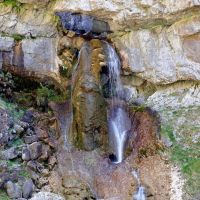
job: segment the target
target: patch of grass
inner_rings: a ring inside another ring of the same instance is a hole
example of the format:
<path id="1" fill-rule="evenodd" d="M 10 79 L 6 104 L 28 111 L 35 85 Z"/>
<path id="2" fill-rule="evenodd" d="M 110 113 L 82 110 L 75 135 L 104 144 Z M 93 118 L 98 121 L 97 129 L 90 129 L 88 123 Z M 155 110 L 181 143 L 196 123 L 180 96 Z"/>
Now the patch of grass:
<path id="1" fill-rule="evenodd" d="M 171 140 L 169 141 L 175 142 L 175 140 L 176 140 L 173 132 L 173 128 L 169 125 L 165 125 L 167 126 L 161 126 L 161 135 L 163 135 L 169 138 Z"/>
<path id="2" fill-rule="evenodd" d="M 17 147 L 23 145 L 24 143 L 22 139 L 19 138 L 17 139 L 12 142 L 12 145 Z"/>
<path id="3" fill-rule="evenodd" d="M 0 191 L 0 200 L 10 200 L 10 199 L 5 191 L 1 190 Z"/>
<path id="4" fill-rule="evenodd" d="M 190 142 L 189 136 L 185 136 L 185 135 L 181 138 L 176 138 L 173 133 L 173 127 L 169 125 L 168 125 L 161 127 L 161 134 L 162 134 L 169 138 L 170 140 L 173 144 L 171 148 L 169 149 L 171 161 L 175 163 L 180 166 L 182 173 L 186 180 L 185 189 L 188 194 L 192 196 L 193 196 L 197 193 L 199 188 L 200 188 L 200 143 L 188 143 L 189 140 Z M 197 130 L 196 127 L 195 130 Z"/>
<path id="5" fill-rule="evenodd" d="M 11 170 L 18 166 L 21 166 L 21 163 L 20 165 L 19 160 L 15 159 L 13 160 L 8 160 L 6 161 L 7 163 L 8 168 Z"/>
<path id="6" fill-rule="evenodd" d="M 3 3 L 5 6 L 10 6 L 18 12 L 20 11 L 22 4 L 23 3 L 21 3 L 16 0 L 4 0 Z"/>
<path id="7" fill-rule="evenodd" d="M 144 105 L 132 105 L 134 106 L 130 106 L 131 111 L 134 112 L 144 112 L 146 110 L 146 106 Z"/>
<path id="8" fill-rule="evenodd" d="M 8 111 L 12 117 L 16 120 L 17 120 L 21 119 L 24 114 L 24 111 L 20 109 L 18 109 L 17 105 L 16 105 L 12 103 L 7 102 L 3 100 L 0 98 L 0 108 L 1 108 Z"/>
<path id="9" fill-rule="evenodd" d="M 24 170 L 20 172 L 19 175 L 26 178 L 30 178 L 30 176 L 28 172 Z"/>

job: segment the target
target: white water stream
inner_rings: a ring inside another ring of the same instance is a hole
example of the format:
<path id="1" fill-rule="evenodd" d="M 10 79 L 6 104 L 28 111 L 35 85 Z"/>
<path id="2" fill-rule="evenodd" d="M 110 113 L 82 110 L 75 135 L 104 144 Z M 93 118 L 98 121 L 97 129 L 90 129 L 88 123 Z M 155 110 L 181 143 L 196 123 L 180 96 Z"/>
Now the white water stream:
<path id="1" fill-rule="evenodd" d="M 132 173 L 135 178 L 136 178 L 138 186 L 138 190 L 137 191 L 133 196 L 133 200 L 146 200 L 145 192 L 145 188 L 141 185 L 138 173 L 137 171 L 133 171 Z"/>
<path id="2" fill-rule="evenodd" d="M 120 163 L 124 160 L 124 155 L 125 145 L 128 138 L 128 134 L 131 128 L 131 121 L 127 112 L 124 106 L 117 102 L 119 102 L 123 100 L 123 86 L 121 80 L 120 73 L 121 75 L 121 64 L 118 56 L 115 50 L 110 44 L 106 43 L 106 50 L 107 64 L 109 72 L 110 91 L 111 101 L 109 107 L 108 117 L 109 131 L 109 137 L 110 145 L 112 149 L 113 153 L 116 158 L 113 162 L 116 163 Z"/>

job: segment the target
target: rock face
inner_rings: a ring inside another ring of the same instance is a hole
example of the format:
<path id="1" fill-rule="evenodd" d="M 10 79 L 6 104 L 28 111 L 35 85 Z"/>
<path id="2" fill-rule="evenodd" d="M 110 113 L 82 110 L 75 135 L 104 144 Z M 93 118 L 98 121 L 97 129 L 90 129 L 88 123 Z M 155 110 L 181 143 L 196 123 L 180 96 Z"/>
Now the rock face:
<path id="1" fill-rule="evenodd" d="M 68 1 L 62 0 L 55 3 L 54 9 L 57 11 L 62 11 L 81 12 L 90 14 L 94 16 L 106 19 L 111 23 L 112 30 L 122 30 L 125 28 L 132 29 L 136 27 L 141 27 L 156 22 L 156 20 L 163 20 L 171 22 L 171 21 L 175 20 L 180 17 L 181 12 L 191 9 L 200 5 L 199 1 L 191 0 L 187 0 L 183 2 L 177 1 L 171 1 L 149 0 L 144 0 L 140 1 L 136 0 L 132 1 L 133 0 L 121 0 L 123 1 L 116 0 L 112 0 L 108 1 L 104 0 L 96 1 L 83 0 L 81 1 L 77 0 L 73 1 L 73 0 Z"/>
<path id="2" fill-rule="evenodd" d="M 106 115 L 105 102 L 101 94 L 99 86 L 100 81 L 98 75 L 101 68 L 99 63 L 98 52 L 101 51 L 101 43 L 95 40 L 91 42 L 86 44 L 81 51 L 78 69 L 73 81 L 74 81 L 74 85 L 72 99 L 74 114 L 72 139 L 79 148 L 87 150 L 91 150 L 100 146 L 106 143 Z M 93 54 L 90 58 L 90 52 L 93 52 Z"/>
<path id="3" fill-rule="evenodd" d="M 14 34 L 18 34 L 23 35 L 37 37 L 50 37 L 56 34 L 56 27 L 54 26 L 54 22 L 51 15 L 47 15 L 46 13 L 46 9 L 43 8 L 39 6 L 33 5 L 34 4 L 30 5 L 25 4 L 20 6 L 18 10 L 21 12 L 16 12 L 12 10 L 12 6 L 6 6 L 5 7 L 3 3 L 1 3 L 0 10 L 1 14 L 0 19 L 0 32 L 4 32 L 4 34 L 7 34 L 11 36 Z M 34 3 L 37 1 L 31 0 L 33 1 L 29 1 L 30 2 Z M 27 1 L 29 0 L 25 0 L 22 2 L 29 2 Z M 46 2 L 48 1 L 44 1 L 42 2 Z M 35 8 L 33 7 L 36 6 Z"/>
<path id="4" fill-rule="evenodd" d="M 174 24 L 168 28 L 152 27 L 152 30 L 145 30 L 133 31 L 124 35 L 124 36 L 114 39 L 117 47 L 121 53 L 123 64 L 124 69 L 136 73 L 138 77 L 140 77 L 151 82 L 155 84 L 167 84 L 175 82 L 181 80 L 200 80 L 199 71 L 199 67 L 200 63 L 198 59 L 198 49 L 199 37 L 198 33 L 199 16 L 195 16 L 188 19 L 183 20 Z"/>

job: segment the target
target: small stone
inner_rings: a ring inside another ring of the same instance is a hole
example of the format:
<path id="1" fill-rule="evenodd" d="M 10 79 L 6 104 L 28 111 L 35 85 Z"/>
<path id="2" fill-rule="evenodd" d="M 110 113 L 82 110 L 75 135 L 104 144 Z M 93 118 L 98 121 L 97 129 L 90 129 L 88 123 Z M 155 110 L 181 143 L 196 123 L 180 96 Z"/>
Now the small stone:
<path id="1" fill-rule="evenodd" d="M 24 184 L 22 188 L 23 197 L 27 199 L 27 198 L 31 197 L 32 194 L 34 189 L 34 185 L 32 180 L 30 179 L 28 180 L 24 183 Z"/>
<path id="2" fill-rule="evenodd" d="M 23 121 L 27 123 L 31 123 L 33 120 L 33 112 L 31 111 L 26 111 L 22 119 L 22 121 Z"/>
<path id="3" fill-rule="evenodd" d="M 46 161 L 49 157 L 51 153 L 51 150 L 49 146 L 47 145 L 42 145 L 42 154 L 39 158 L 39 161 Z"/>
<path id="4" fill-rule="evenodd" d="M 44 168 L 43 165 L 38 162 L 34 160 L 32 160 L 28 162 L 27 165 L 28 168 L 36 172 L 37 172 L 41 173 Z"/>
<path id="5" fill-rule="evenodd" d="M 49 182 L 47 177 L 41 177 L 38 182 L 37 186 L 40 188 L 44 187 L 46 184 L 47 186 Z"/>
<path id="6" fill-rule="evenodd" d="M 32 129 L 28 128 L 26 132 L 26 135 L 30 136 L 34 135 L 34 131 Z"/>
<path id="7" fill-rule="evenodd" d="M 41 157 L 42 151 L 42 144 L 39 142 L 35 142 L 31 144 L 28 146 L 28 149 L 30 152 L 31 159 L 34 160 L 38 158 L 40 155 Z"/>
<path id="8" fill-rule="evenodd" d="M 57 161 L 56 157 L 52 156 L 51 156 L 48 161 L 49 165 L 50 170 L 51 169 L 56 165 Z"/>
<path id="9" fill-rule="evenodd" d="M 17 124 L 15 124 L 13 128 L 16 132 L 18 134 L 20 134 L 24 132 L 24 128 L 21 126 Z"/>
<path id="10" fill-rule="evenodd" d="M 25 161 L 29 161 L 31 159 L 31 155 L 29 150 L 27 148 L 23 148 L 22 151 L 22 159 Z"/>
<path id="11" fill-rule="evenodd" d="M 0 155 L 1 159 L 10 160 L 17 158 L 19 154 L 19 152 L 18 152 L 16 147 L 12 147 L 2 152 L 1 153 L 1 157 Z"/>
<path id="12" fill-rule="evenodd" d="M 42 176 L 46 177 L 49 176 L 50 173 L 48 169 L 43 169 L 41 172 Z"/>
<path id="13" fill-rule="evenodd" d="M 38 137 L 35 135 L 29 135 L 31 136 L 26 136 L 24 137 L 24 141 L 26 144 L 30 144 L 34 142 L 37 142 L 38 141 Z"/>
<path id="14" fill-rule="evenodd" d="M 21 198 L 22 196 L 22 192 L 20 187 L 16 184 L 10 181 L 9 180 L 6 184 L 6 188 L 8 196 L 12 199 L 14 199 Z"/>
<path id="15" fill-rule="evenodd" d="M 37 137 L 41 140 L 43 140 L 47 138 L 48 138 L 48 133 L 44 130 L 43 130 L 40 128 L 36 128 L 35 132 L 36 132 Z"/>

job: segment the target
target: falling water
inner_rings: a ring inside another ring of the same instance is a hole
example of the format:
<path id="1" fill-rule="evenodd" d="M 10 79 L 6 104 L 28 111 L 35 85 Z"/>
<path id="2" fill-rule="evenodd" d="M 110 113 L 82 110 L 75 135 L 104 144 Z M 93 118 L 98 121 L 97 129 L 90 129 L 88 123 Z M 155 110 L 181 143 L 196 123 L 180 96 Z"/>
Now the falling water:
<path id="1" fill-rule="evenodd" d="M 128 134 L 131 128 L 131 122 L 127 112 L 124 106 L 119 103 L 123 98 L 123 87 L 120 76 L 121 70 L 120 61 L 118 56 L 116 52 L 112 46 L 107 43 L 105 44 L 106 48 L 107 64 L 109 71 L 110 92 L 111 102 L 109 106 L 108 116 L 109 130 L 109 138 L 110 144 L 116 158 L 112 161 L 115 163 L 119 163 L 123 162 L 125 145 L 128 137 Z"/>
<path id="2" fill-rule="evenodd" d="M 138 174 L 138 172 L 137 171 L 133 171 L 132 173 L 133 175 L 136 179 L 137 180 L 138 188 L 137 192 L 134 194 L 133 199 L 134 200 L 146 200 L 145 193 L 145 188 L 141 185 L 140 180 Z"/>

